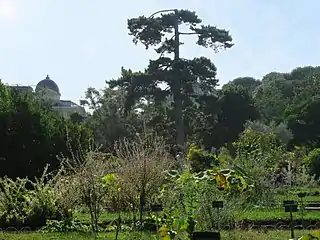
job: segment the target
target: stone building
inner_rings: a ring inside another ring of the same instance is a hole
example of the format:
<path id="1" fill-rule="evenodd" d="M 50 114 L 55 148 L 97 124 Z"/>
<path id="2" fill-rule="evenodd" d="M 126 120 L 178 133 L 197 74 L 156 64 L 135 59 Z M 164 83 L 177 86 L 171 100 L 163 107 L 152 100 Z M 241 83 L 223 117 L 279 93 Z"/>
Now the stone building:
<path id="1" fill-rule="evenodd" d="M 85 116 L 86 113 L 84 107 L 81 106 L 77 104 L 70 100 L 62 100 L 60 99 L 61 95 L 60 90 L 57 84 L 47 75 L 47 77 L 39 82 L 36 86 L 34 92 L 42 99 L 48 101 L 52 103 L 52 109 L 62 114 L 63 116 L 68 117 L 73 113 L 77 113 L 83 116 Z M 22 92 L 29 91 L 33 92 L 33 91 L 32 87 L 26 86 L 9 86 L 9 87 Z"/>

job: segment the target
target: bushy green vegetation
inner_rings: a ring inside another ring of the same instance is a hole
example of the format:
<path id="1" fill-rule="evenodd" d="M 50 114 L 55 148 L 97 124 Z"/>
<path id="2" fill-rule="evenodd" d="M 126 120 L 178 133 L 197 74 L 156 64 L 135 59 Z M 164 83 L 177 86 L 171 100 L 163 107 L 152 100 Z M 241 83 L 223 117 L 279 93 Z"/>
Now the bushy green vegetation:
<path id="1" fill-rule="evenodd" d="M 282 200 L 302 200 L 296 195 L 301 192 L 307 192 L 305 200 L 319 201 L 320 131 L 319 95 L 320 85 L 319 67 L 298 68 L 289 73 L 269 73 L 261 81 L 250 77 L 238 78 L 217 89 L 216 66 L 206 57 L 190 59 L 178 58 L 179 42 L 165 38 L 177 24 L 189 23 L 191 32 L 198 36 L 197 45 L 218 50 L 233 47 L 232 39 L 228 31 L 210 26 L 200 26 L 201 21 L 193 11 L 181 10 L 151 18 L 140 17 L 128 20 L 128 28 L 136 43 L 140 41 L 147 47 L 154 46 L 160 55 L 156 60 L 151 60 L 144 72 L 121 69 L 121 77 L 107 82 L 107 87 L 100 92 L 90 87 L 86 93 L 88 106 L 93 111 L 81 122 L 74 114 L 69 120 L 50 110 L 50 106 L 31 95 L 16 93 L 0 85 L 1 166 L 0 171 L 0 228 L 29 228 L 40 232 L 25 235 L 5 234 L 5 239 L 65 239 L 89 239 L 93 236 L 114 239 L 150 239 L 160 228 L 164 234 L 163 239 L 189 239 L 195 231 L 212 231 L 221 230 L 225 239 L 283 239 L 289 233 L 274 231 L 266 233 L 237 230 L 247 224 L 258 224 L 264 221 L 275 225 L 281 221 L 287 222 L 289 215 L 283 211 Z M 311 222 L 320 218 L 315 212 L 299 212 L 293 218 Z M 212 207 L 212 201 L 224 201 L 224 208 L 218 211 Z M 151 211 L 156 204 L 164 208 L 158 212 Z M 174 60 L 165 54 L 175 52 Z M 163 89 L 158 83 L 165 83 L 169 88 Z"/>
<path id="2" fill-rule="evenodd" d="M 6 176 L 11 178 L 24 177 L 28 177 L 33 180 L 35 176 L 40 177 L 45 167 L 49 164 L 49 170 L 52 171 L 59 169 L 59 161 L 56 156 L 71 156 L 70 149 L 78 150 L 80 145 L 87 150 L 89 143 L 90 130 L 81 125 L 72 123 L 71 119 L 66 119 L 51 110 L 49 105 L 40 102 L 35 95 L 29 94 L 18 93 L 7 88 L 0 82 L 0 125 L 1 129 L 0 140 L 0 154 L 1 160 L 0 177 Z"/>

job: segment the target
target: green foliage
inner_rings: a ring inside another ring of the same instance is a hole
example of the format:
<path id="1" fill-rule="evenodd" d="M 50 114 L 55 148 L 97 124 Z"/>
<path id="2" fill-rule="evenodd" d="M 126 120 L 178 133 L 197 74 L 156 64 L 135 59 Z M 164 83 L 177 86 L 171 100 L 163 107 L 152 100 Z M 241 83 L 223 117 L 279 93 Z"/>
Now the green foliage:
<path id="1" fill-rule="evenodd" d="M 103 177 L 103 180 L 102 178 L 103 183 L 106 187 L 110 187 L 115 186 L 117 185 L 118 175 L 114 173 L 110 173 Z"/>
<path id="2" fill-rule="evenodd" d="M 316 176 L 316 178 L 319 178 L 320 176 L 320 149 L 318 148 L 314 149 L 308 154 L 308 155 L 305 160 L 305 163 L 309 169 L 311 174 Z"/>
<path id="3" fill-rule="evenodd" d="M 0 184 L 0 227 L 6 227 L 10 226 L 17 227 L 26 226 L 34 228 L 45 225 L 48 219 L 62 219 L 62 217 L 70 218 L 72 213 L 67 209 L 61 209 L 58 203 L 53 190 L 47 179 L 46 179 L 44 174 L 43 177 L 32 182 L 25 178 L 24 179 L 18 178 L 15 181 L 8 178 L 1 179 Z M 61 214 L 68 213 L 68 216 Z"/>
<path id="4" fill-rule="evenodd" d="M 294 106 L 287 110 L 286 114 L 287 114 L 288 127 L 292 130 L 294 137 L 291 144 L 300 145 L 306 145 L 314 147 L 320 146 L 319 139 L 318 141 L 318 136 L 320 132 L 320 116 L 318 110 L 320 106 L 320 95 L 315 97 L 310 97 L 302 102 L 301 104 Z"/>
<path id="5" fill-rule="evenodd" d="M 223 134 L 224 136 L 224 141 L 222 144 L 228 143 L 230 144 L 236 140 L 238 136 L 244 129 L 244 125 L 247 121 L 251 121 L 255 120 L 259 118 L 259 114 L 254 104 L 252 97 L 244 87 L 237 85 L 232 84 L 226 86 L 222 89 L 221 96 L 219 100 L 219 105 L 221 109 L 221 113 L 219 115 L 219 124 L 224 130 Z"/>
<path id="6" fill-rule="evenodd" d="M 159 215 L 154 215 L 157 223 L 161 226 L 167 226 L 171 237 L 191 236 L 194 230 L 209 231 L 216 229 L 218 225 L 229 224 L 234 221 L 233 208 L 236 204 L 233 200 L 236 195 L 240 204 L 239 197 L 242 192 L 251 188 L 242 176 L 237 172 L 229 169 L 221 170 L 210 169 L 199 173 L 193 173 L 186 171 L 180 174 L 175 171 L 167 172 L 167 184 L 163 185 L 160 198 L 164 206 L 164 212 Z M 220 216 L 216 216 L 216 210 L 212 208 L 211 201 L 226 200 L 225 203 L 226 210 L 220 210 Z"/>
<path id="7" fill-rule="evenodd" d="M 290 90 L 291 82 L 285 81 L 284 74 L 276 73 L 270 73 L 265 76 L 262 80 L 262 84 L 256 88 L 254 95 L 254 99 L 257 106 L 261 114 L 264 121 L 269 122 L 273 120 L 277 122 L 281 121 L 284 117 L 283 114 L 286 108 L 289 104 L 289 97 L 291 93 L 287 93 L 289 88 Z"/>
<path id="8" fill-rule="evenodd" d="M 229 169 L 224 169 L 220 170 L 217 168 L 213 168 L 215 169 L 211 169 L 195 173 L 190 173 L 186 172 L 181 174 L 181 175 L 168 172 L 168 176 L 167 180 L 173 180 L 172 184 L 184 184 L 190 181 L 195 181 L 195 185 L 196 183 L 205 181 L 211 184 L 220 190 L 224 190 L 226 194 L 234 193 L 238 193 L 242 191 L 247 190 L 251 186 L 247 183 L 245 179 L 246 177 L 244 173 L 237 171 Z M 165 188 L 169 187 L 165 185 Z"/>
<path id="9" fill-rule="evenodd" d="M 136 132 L 141 132 L 142 130 L 143 122 L 139 115 L 133 112 L 128 113 L 126 109 L 128 108 L 132 101 L 125 102 L 125 95 L 126 89 L 122 89 L 114 90 L 108 87 L 100 92 L 93 88 L 89 88 L 86 93 L 86 99 L 88 100 L 89 108 L 93 109 L 92 115 L 88 116 L 85 122 L 85 126 L 92 130 L 95 142 L 101 146 L 102 151 L 112 152 L 114 143 L 119 140 L 124 138 L 128 138 L 130 139 L 134 137 Z"/>
<path id="10" fill-rule="evenodd" d="M 266 132 L 266 133 L 247 128 L 237 141 L 232 144 L 235 149 L 235 157 L 230 164 L 233 167 L 247 176 L 254 185 L 254 187 L 246 194 L 247 204 L 253 203 L 256 204 L 263 204 L 267 203 L 270 204 L 275 201 L 275 194 L 274 177 L 275 171 L 282 160 L 285 151 L 284 147 L 273 132 Z"/>
<path id="11" fill-rule="evenodd" d="M 320 67 L 300 67 L 295 69 L 289 73 L 269 73 L 264 77 L 260 86 L 258 86 L 254 93 L 254 101 L 260 112 L 262 121 L 266 123 L 275 122 L 276 124 L 283 123 L 288 123 L 287 125 L 293 134 L 293 138 L 290 142 L 290 147 L 297 145 L 308 145 L 312 147 L 317 147 L 319 131 L 319 118 L 318 113 L 320 81 Z"/>
<path id="12" fill-rule="evenodd" d="M 114 173 L 109 173 L 103 177 L 102 182 L 104 188 L 106 193 L 106 206 L 111 209 L 117 211 L 121 210 L 124 204 L 123 203 L 121 193 L 121 185 L 120 180 L 118 175 Z"/>
<path id="13" fill-rule="evenodd" d="M 304 235 L 304 236 L 298 239 L 303 240 L 319 240 L 320 238 L 320 231 L 316 230 L 317 231 L 312 231 L 314 232 L 307 234 L 309 235 Z"/>
<path id="14" fill-rule="evenodd" d="M 27 204 L 27 199 L 29 199 L 28 192 L 26 189 L 26 185 L 28 181 L 25 179 L 18 179 L 14 181 L 10 179 L 6 178 L 1 181 L 0 203 L 1 225 L 4 226 L 8 226 L 12 225 L 14 226 L 18 226 L 22 224 L 26 221 L 27 216 L 26 212 Z"/>
<path id="15" fill-rule="evenodd" d="M 254 78 L 250 77 L 238 77 L 227 84 L 223 86 L 223 88 L 227 85 L 231 84 L 239 86 L 242 86 L 251 96 L 255 90 L 261 83 L 262 82 Z"/>
<path id="16" fill-rule="evenodd" d="M 57 155 L 71 156 L 70 149 L 75 153 L 87 148 L 90 140 L 90 131 L 82 125 L 76 124 L 53 111 L 44 103 L 31 94 L 17 93 L 7 88 L 0 83 L 0 88 L 1 92 L 0 99 L 0 140 L 1 144 L 0 149 L 2 159 L 2 163 L 0 171 L 0 176 L 5 176 L 13 178 L 22 177 L 28 177 L 32 179 L 41 175 L 47 164 L 50 165 L 49 170 L 56 170 L 59 166 L 59 162 L 57 159 Z"/>
<path id="17" fill-rule="evenodd" d="M 178 19 L 178 24 L 184 24 L 189 25 L 189 29 L 195 34 L 198 35 L 198 39 L 197 44 L 204 47 L 209 47 L 217 50 L 223 48 L 229 48 L 233 46 L 231 37 L 228 31 L 207 25 L 196 26 L 202 22 L 196 14 L 197 13 L 187 10 L 176 10 L 169 13 L 161 14 L 161 17 L 153 17 L 151 18 L 143 16 L 136 18 L 129 19 L 128 24 L 129 34 L 133 36 L 133 41 L 136 45 L 139 41 L 147 47 L 160 45 L 157 50 L 157 52 L 172 52 L 174 41 L 164 37 L 166 33 L 172 33 L 175 24 L 175 20 Z"/>
<path id="18" fill-rule="evenodd" d="M 267 133 L 274 133 L 279 141 L 287 146 L 293 138 L 294 137 L 291 130 L 288 128 L 287 124 L 283 123 L 277 124 L 274 122 L 272 122 L 268 125 L 260 121 L 249 121 L 245 124 L 245 128 L 251 129 L 258 132 Z"/>
<path id="19" fill-rule="evenodd" d="M 209 153 L 201 149 L 197 148 L 195 144 L 191 144 L 187 155 L 187 159 L 190 163 L 192 170 L 192 171 L 197 172 L 205 170 L 213 166 L 218 166 L 219 164 L 217 157 L 213 154 L 209 154 Z"/>
<path id="20" fill-rule="evenodd" d="M 146 99 L 150 104 L 158 106 L 167 102 L 169 97 L 173 99 L 170 103 L 172 109 L 168 115 L 170 120 L 175 122 L 175 126 L 172 132 L 175 136 L 177 145 L 184 145 L 185 133 L 184 125 L 188 124 L 188 121 L 184 121 L 184 110 L 189 107 L 193 97 L 198 94 L 194 89 L 198 87 L 205 92 L 210 92 L 217 86 L 216 71 L 217 69 L 210 59 L 203 57 L 195 58 L 191 60 L 179 58 L 179 48 L 182 43 L 178 36 L 192 34 L 198 37 L 197 44 L 207 48 L 212 48 L 216 51 L 233 47 L 231 36 L 228 31 L 209 25 L 199 25 L 202 21 L 194 12 L 187 10 L 175 10 L 160 11 L 149 17 L 142 16 L 128 20 L 129 35 L 133 35 L 133 41 L 136 45 L 139 41 L 148 48 L 152 46 L 156 47 L 156 52 L 161 56 L 156 60 L 151 60 L 146 70 L 143 72 L 134 73 L 130 70 L 122 70 L 122 75 L 119 79 L 108 82 L 112 88 L 119 87 L 126 89 L 126 109 L 132 110 L 137 102 L 141 102 L 142 99 Z M 189 27 L 190 32 L 185 33 L 178 29 L 181 25 L 185 25 Z M 174 53 L 175 57 L 172 59 L 164 54 Z M 161 88 L 160 83 L 169 86 L 165 89 Z M 172 129 L 167 129 L 163 132 L 169 132 Z M 172 35 L 171 38 L 166 35 Z"/>
<path id="21" fill-rule="evenodd" d="M 56 220 L 48 220 L 46 226 L 45 226 L 40 230 L 45 233 L 64 232 L 62 233 L 69 232 L 74 232 L 89 233 L 91 230 L 90 226 L 85 225 L 78 220 L 68 219 L 69 220 L 64 220 L 60 221 Z"/>
<path id="22" fill-rule="evenodd" d="M 258 159 L 265 158 L 268 163 L 265 167 L 273 167 L 274 164 L 278 162 L 283 151 L 283 147 L 280 141 L 276 137 L 275 133 L 269 132 L 265 133 L 256 131 L 250 128 L 246 129 L 236 142 L 233 143 L 236 152 L 238 157 L 252 159 Z"/>

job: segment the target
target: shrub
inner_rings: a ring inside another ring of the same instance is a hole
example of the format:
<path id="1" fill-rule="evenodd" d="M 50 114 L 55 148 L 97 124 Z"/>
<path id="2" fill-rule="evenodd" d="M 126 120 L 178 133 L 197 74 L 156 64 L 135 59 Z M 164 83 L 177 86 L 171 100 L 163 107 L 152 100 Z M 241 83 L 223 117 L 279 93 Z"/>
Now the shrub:
<path id="1" fill-rule="evenodd" d="M 181 237 L 185 234 L 190 236 L 195 229 L 202 231 L 210 231 L 215 230 L 218 226 L 222 227 L 231 226 L 234 222 L 236 212 L 243 202 L 240 194 L 246 190 L 250 189 L 244 178 L 235 171 L 227 169 L 222 170 L 210 169 L 197 173 L 186 171 L 180 174 L 174 171 L 167 172 L 168 176 L 167 183 L 163 185 L 160 196 L 164 207 L 164 212 L 160 214 L 161 216 L 157 223 L 163 226 L 168 226 L 172 234 L 177 233 L 177 237 Z M 225 208 L 220 211 L 220 216 L 217 215 L 217 210 L 212 208 L 212 202 L 218 200 L 228 200 L 224 202 Z"/>
<path id="2" fill-rule="evenodd" d="M 98 233 L 98 221 L 102 208 L 105 196 L 105 191 L 102 180 L 104 176 L 113 171 L 116 166 L 108 154 L 101 153 L 97 151 L 90 151 L 79 156 L 75 156 L 71 159 L 61 159 L 62 166 L 66 169 L 60 180 L 60 190 L 65 193 L 69 193 L 69 199 L 71 198 L 75 199 L 71 202 L 86 206 L 90 213 L 92 233 Z"/>
<path id="3" fill-rule="evenodd" d="M 236 151 L 236 156 L 230 164 L 233 168 L 241 168 L 247 177 L 248 176 L 253 182 L 254 188 L 247 195 L 247 201 L 252 203 L 257 202 L 263 203 L 267 202 L 272 203 L 275 197 L 274 180 L 274 170 L 278 165 L 283 156 L 284 151 L 284 147 L 273 132 L 262 133 L 249 128 L 245 130 L 239 138 L 233 145 Z"/>
<path id="4" fill-rule="evenodd" d="M 282 154 L 284 150 L 284 147 L 278 139 L 274 133 L 270 132 L 265 133 L 256 131 L 251 129 L 246 129 L 236 142 L 233 145 L 236 151 L 237 157 L 240 157 L 244 159 L 248 158 L 249 159 L 258 159 L 265 158 L 264 162 L 268 168 L 273 167 L 281 158 Z"/>
<path id="5" fill-rule="evenodd" d="M 187 155 L 187 159 L 191 166 L 193 172 L 199 172 L 209 168 L 213 166 L 217 166 L 219 165 L 218 158 L 214 155 L 207 152 L 201 149 L 197 148 L 195 144 L 191 144 Z"/>
<path id="6" fill-rule="evenodd" d="M 278 140 L 280 140 L 283 144 L 287 145 L 293 138 L 293 135 L 290 129 L 289 130 L 287 126 L 285 123 L 281 123 L 278 125 L 274 124 L 276 123 L 272 121 L 270 125 L 267 125 L 259 121 L 248 121 L 245 125 L 246 129 L 250 129 L 258 132 L 265 133 L 274 133 Z"/>
<path id="7" fill-rule="evenodd" d="M 59 221 L 55 220 L 50 220 L 48 221 L 46 226 L 41 229 L 43 233 L 44 232 L 46 233 L 57 232 L 90 232 L 90 227 L 81 223 L 79 220 L 75 220 L 72 219 L 68 220 Z"/>
<path id="8" fill-rule="evenodd" d="M 56 205 L 57 204 L 54 192 L 49 184 L 45 183 L 45 179 L 43 178 L 39 180 L 36 179 L 36 181 L 31 183 L 33 190 L 29 190 L 27 196 L 28 196 L 27 203 L 28 201 L 27 214 L 28 217 L 27 220 L 30 226 L 41 226 L 46 225 L 47 219 L 61 219 L 62 217 L 60 213 L 62 209 L 58 209 Z"/>
<path id="9" fill-rule="evenodd" d="M 1 227 L 6 227 L 11 226 L 15 227 L 20 228 L 20 226 L 26 223 L 27 214 L 26 209 L 28 205 L 28 192 L 26 188 L 26 185 L 28 181 L 27 179 L 21 179 L 19 178 L 15 181 L 8 178 L 1 179 L 0 184 L 1 191 L 0 194 L 0 201 Z"/>
<path id="10" fill-rule="evenodd" d="M 231 155 L 229 150 L 225 147 L 221 147 L 219 152 L 218 159 L 218 160 L 221 165 L 221 167 L 229 167 L 231 162 L 233 161 L 233 159 Z"/>
<path id="11" fill-rule="evenodd" d="M 170 153 L 168 152 L 167 147 L 162 138 L 151 135 L 145 135 L 130 141 L 126 140 L 126 139 L 117 143 L 115 147 L 117 157 L 122 160 L 121 167 L 118 168 L 118 175 L 120 179 L 121 193 L 126 204 L 135 213 L 139 207 L 139 219 L 142 224 L 142 215 L 145 205 L 154 201 L 153 199 L 158 192 L 165 179 L 164 171 L 170 169 L 174 161 Z"/>
<path id="12" fill-rule="evenodd" d="M 274 172 L 274 179 L 277 186 L 286 187 L 312 187 L 316 186 L 317 182 L 315 180 L 314 176 L 309 174 L 306 166 L 302 163 L 301 159 L 306 159 L 306 155 L 298 148 L 293 152 L 285 152 L 282 157 L 282 158 Z"/>
<path id="13" fill-rule="evenodd" d="M 306 159 L 305 158 L 305 163 L 309 169 L 310 170 L 310 174 L 315 175 L 317 179 L 320 177 L 320 148 L 315 148 L 317 149 L 314 149 L 310 152 L 309 153 Z"/>
<path id="14" fill-rule="evenodd" d="M 34 228 L 46 225 L 47 219 L 52 219 L 61 220 L 64 216 L 60 212 L 68 212 L 68 211 L 58 207 L 59 205 L 58 201 L 53 190 L 53 186 L 56 178 L 48 178 L 50 177 L 47 173 L 47 168 L 46 168 L 41 178 L 34 181 L 31 181 L 26 178 L 13 180 L 9 178 L 4 178 L 0 180 L 0 225 L 4 227 L 8 227 L 10 226 L 18 228 L 22 226 L 26 226 Z M 68 217 L 70 217 L 71 213 L 70 211 Z"/>

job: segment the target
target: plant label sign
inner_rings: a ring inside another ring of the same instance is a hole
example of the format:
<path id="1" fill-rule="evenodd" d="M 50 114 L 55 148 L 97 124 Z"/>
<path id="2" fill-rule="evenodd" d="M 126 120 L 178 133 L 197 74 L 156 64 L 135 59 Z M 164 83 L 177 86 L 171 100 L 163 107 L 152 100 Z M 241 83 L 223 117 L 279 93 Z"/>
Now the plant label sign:
<path id="1" fill-rule="evenodd" d="M 193 240 L 220 240 L 221 238 L 220 232 L 194 232 L 193 235 Z"/>
<path id="2" fill-rule="evenodd" d="M 223 202 L 224 201 L 213 201 L 212 203 L 212 207 L 215 208 L 220 208 L 220 209 L 224 207 Z"/>
<path id="3" fill-rule="evenodd" d="M 285 201 L 283 203 L 285 208 L 285 212 L 297 212 L 298 210 L 298 205 L 296 201 L 290 200 Z"/>

